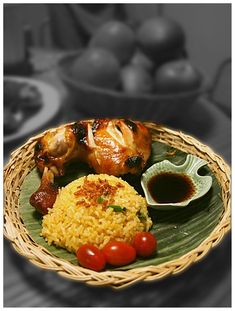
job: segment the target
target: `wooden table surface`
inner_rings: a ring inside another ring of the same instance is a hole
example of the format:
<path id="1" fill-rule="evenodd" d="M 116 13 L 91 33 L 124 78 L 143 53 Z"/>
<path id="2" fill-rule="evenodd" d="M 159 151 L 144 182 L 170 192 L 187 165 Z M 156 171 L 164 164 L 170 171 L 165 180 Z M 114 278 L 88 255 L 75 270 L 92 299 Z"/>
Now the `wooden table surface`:
<path id="1" fill-rule="evenodd" d="M 216 248 L 210 251 L 206 258 L 195 264 L 181 274 L 157 281 L 139 283 L 120 291 L 116 291 L 109 288 L 88 286 L 83 283 L 71 281 L 63 278 L 51 271 L 42 270 L 33 265 L 14 251 L 8 241 L 4 239 L 4 307 L 11 307 L 226 307 L 231 306 L 231 237 L 229 232 Z M 201 97 L 188 111 L 174 116 L 169 120 L 165 122 L 166 126 L 180 130 L 198 139 L 209 146 L 217 153 L 223 157 L 228 164 L 231 160 L 231 119 L 212 103 Z M 63 98 L 67 92 L 53 69 L 37 75 L 36 78 L 50 83 L 56 87 Z M 66 107 L 64 107 L 60 117 L 52 122 L 51 126 L 77 118 L 80 115 L 66 114 Z M 23 142 L 19 142 L 6 146 L 4 162 L 8 161 L 10 152 Z M 153 113 L 152 120 L 158 123 L 158 117 Z"/>

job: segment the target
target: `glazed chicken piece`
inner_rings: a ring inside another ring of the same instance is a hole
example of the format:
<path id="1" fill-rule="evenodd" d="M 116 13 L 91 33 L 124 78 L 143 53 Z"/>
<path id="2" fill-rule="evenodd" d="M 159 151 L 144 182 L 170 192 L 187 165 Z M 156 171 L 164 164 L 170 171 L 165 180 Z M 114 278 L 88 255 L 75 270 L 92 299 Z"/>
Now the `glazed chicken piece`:
<path id="1" fill-rule="evenodd" d="M 36 165 L 42 173 L 46 167 L 56 176 L 60 176 L 64 175 L 64 165 L 70 161 L 75 158 L 79 158 L 79 154 L 80 148 L 79 149 L 75 133 L 75 125 L 66 125 L 57 129 L 46 132 L 44 136 L 38 140 L 35 146 L 35 152 L 34 156 Z"/>
<path id="2" fill-rule="evenodd" d="M 48 208 L 52 207 L 56 199 L 58 192 L 58 188 L 55 186 L 54 181 L 54 177 L 53 172 L 49 171 L 47 167 L 45 167 L 40 186 L 36 192 L 31 195 L 30 200 L 30 204 L 35 207 L 38 212 L 44 215 L 48 213 Z"/>
<path id="3" fill-rule="evenodd" d="M 97 119 L 93 121 L 82 121 L 56 129 L 56 130 L 47 132 L 37 143 L 35 147 L 35 159 L 37 167 L 43 172 L 44 168 L 48 167 L 56 176 L 60 176 L 64 174 L 64 166 L 72 160 L 76 159 L 86 163 L 98 173 L 104 173 L 117 176 L 129 173 L 134 174 L 140 173 L 143 169 L 150 155 L 151 149 L 151 137 L 147 128 L 140 122 L 134 122 L 129 120 L 119 119 Z"/>
<path id="4" fill-rule="evenodd" d="M 66 164 L 74 160 L 87 163 L 97 173 L 104 173 L 117 176 L 127 174 L 140 174 L 146 164 L 151 152 L 151 136 L 147 128 L 140 122 L 123 119 L 96 119 L 91 121 L 82 121 L 69 125 L 64 126 L 54 130 L 48 131 L 37 143 L 35 147 L 35 161 L 37 166 L 44 176 L 47 174 L 52 174 L 56 176 L 63 176 Z M 44 181 L 47 178 L 42 179 L 41 188 Z M 45 174 L 45 167 L 47 169 Z"/>
<path id="5" fill-rule="evenodd" d="M 87 152 L 83 152 L 80 159 L 87 163 L 98 173 L 104 173 L 117 176 L 129 173 L 134 174 L 140 173 L 143 169 L 150 155 L 151 147 L 151 138 L 147 129 L 143 124 L 126 120 L 120 120 L 97 120 L 90 124 L 81 122 L 80 124 L 84 126 L 86 135 L 85 142 Z"/>

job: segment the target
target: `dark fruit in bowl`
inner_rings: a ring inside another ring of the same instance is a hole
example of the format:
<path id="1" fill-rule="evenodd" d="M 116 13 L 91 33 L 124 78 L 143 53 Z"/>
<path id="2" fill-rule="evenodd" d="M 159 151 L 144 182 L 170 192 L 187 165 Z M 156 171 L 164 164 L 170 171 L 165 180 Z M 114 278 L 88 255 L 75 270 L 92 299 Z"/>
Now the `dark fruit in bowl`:
<path id="1" fill-rule="evenodd" d="M 184 49 L 185 41 L 185 35 L 183 30 L 181 26 L 177 22 L 172 20 L 165 17 L 157 17 L 144 21 L 143 23 L 139 28 L 137 32 L 137 42 L 141 50 L 148 55 L 151 59 L 157 63 L 172 59 Z"/>
<path id="2" fill-rule="evenodd" d="M 123 67 L 121 71 L 121 86 L 123 91 L 129 94 L 140 94 L 151 93 L 153 90 L 153 81 L 152 77 L 148 71 L 143 68 L 139 66 L 132 65 L 128 65 L 124 67 Z"/>
<path id="3" fill-rule="evenodd" d="M 127 63 L 132 56 L 134 52 L 135 48 L 135 35 L 132 29 L 127 25 L 121 22 L 117 21 L 110 21 L 101 26 L 97 31 L 90 40 L 89 45 L 91 47 L 99 47 L 107 50 L 113 53 L 121 64 Z"/>
<path id="4" fill-rule="evenodd" d="M 156 93 L 162 93 L 166 94 L 171 93 L 176 93 L 195 90 L 200 87 L 202 81 L 202 77 L 200 72 L 187 60 L 178 60 L 176 61 L 172 61 L 164 64 L 157 69 L 155 75 L 155 89 Z"/>
<path id="5" fill-rule="evenodd" d="M 77 81 L 89 84 L 95 86 L 110 89 L 114 89 L 118 85 L 120 77 L 120 67 L 119 63 L 112 53 L 108 51 L 98 48 L 91 48 L 84 51 L 82 55 L 75 60 L 71 69 L 71 73 L 74 79 Z"/>
<path id="6" fill-rule="evenodd" d="M 155 68 L 155 64 L 154 63 L 147 55 L 142 52 L 138 50 L 137 50 L 133 56 L 130 62 L 131 64 L 142 67 L 143 68 L 150 72 L 153 72 Z"/>

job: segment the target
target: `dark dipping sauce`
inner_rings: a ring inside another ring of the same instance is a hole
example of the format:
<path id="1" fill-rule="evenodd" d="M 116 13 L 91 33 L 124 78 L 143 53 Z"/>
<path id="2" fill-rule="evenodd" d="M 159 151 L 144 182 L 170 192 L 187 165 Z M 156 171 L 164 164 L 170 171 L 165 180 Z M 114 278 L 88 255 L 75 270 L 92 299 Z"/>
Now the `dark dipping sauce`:
<path id="1" fill-rule="evenodd" d="M 195 192 L 195 187 L 191 179 L 185 174 L 178 173 L 164 172 L 165 173 L 160 173 L 152 177 L 149 181 L 147 186 L 150 193 L 153 199 L 158 203 L 177 203 L 182 202 L 190 198 Z"/>

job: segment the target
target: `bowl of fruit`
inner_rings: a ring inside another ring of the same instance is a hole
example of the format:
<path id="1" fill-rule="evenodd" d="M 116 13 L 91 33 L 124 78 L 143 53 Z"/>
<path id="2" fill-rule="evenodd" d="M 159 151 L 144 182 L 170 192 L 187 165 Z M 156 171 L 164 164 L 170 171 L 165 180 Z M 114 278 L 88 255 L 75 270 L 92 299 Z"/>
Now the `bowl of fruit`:
<path id="1" fill-rule="evenodd" d="M 186 109 L 201 95 L 209 89 L 209 84 L 205 76 L 191 61 L 186 51 L 186 40 L 184 31 L 178 23 L 165 17 L 156 17 L 145 21 L 135 29 L 127 24 L 119 21 L 110 21 L 101 26 L 93 35 L 85 48 L 76 52 L 69 53 L 60 60 L 58 67 L 60 76 L 67 88 L 69 96 L 75 109 L 85 117 L 113 117 L 124 116 L 141 119 L 152 120 L 156 115 L 159 122 L 164 122 L 176 113 Z"/>

